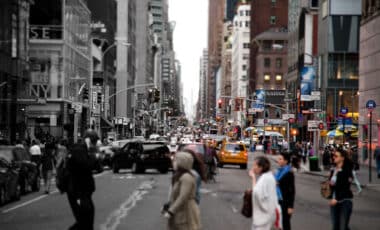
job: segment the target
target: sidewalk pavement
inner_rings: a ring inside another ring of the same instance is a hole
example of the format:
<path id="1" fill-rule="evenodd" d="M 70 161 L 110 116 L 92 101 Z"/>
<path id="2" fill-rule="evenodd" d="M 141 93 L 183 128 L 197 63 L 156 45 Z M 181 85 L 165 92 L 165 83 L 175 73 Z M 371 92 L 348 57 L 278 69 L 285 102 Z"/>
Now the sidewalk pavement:
<path id="1" fill-rule="evenodd" d="M 365 188 L 378 191 L 380 192 L 380 179 L 378 178 L 377 177 L 377 173 L 375 168 L 372 168 L 372 180 L 370 184 L 369 181 L 369 167 L 366 165 L 360 165 L 360 170 L 356 171 L 357 176 L 359 181 L 363 188 Z M 307 160 L 306 164 L 301 163 L 301 167 L 299 172 L 302 173 L 314 176 L 325 177 L 326 179 L 329 175 L 329 170 L 314 171 L 310 171 L 309 165 L 309 161 Z M 274 160 L 277 156 L 277 155 L 266 154 L 264 155 Z M 258 151 L 256 152 L 261 152 L 262 155 L 263 153 L 262 151 Z"/>

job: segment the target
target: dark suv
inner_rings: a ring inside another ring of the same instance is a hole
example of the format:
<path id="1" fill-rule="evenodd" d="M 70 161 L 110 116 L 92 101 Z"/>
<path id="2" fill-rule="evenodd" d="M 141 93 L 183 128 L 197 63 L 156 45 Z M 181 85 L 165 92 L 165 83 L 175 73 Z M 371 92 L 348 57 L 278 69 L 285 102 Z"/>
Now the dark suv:
<path id="1" fill-rule="evenodd" d="M 144 173 L 146 169 L 157 169 L 161 173 L 167 173 L 171 165 L 170 152 L 165 142 L 148 142 L 134 141 L 126 144 L 120 149 L 116 151 L 112 158 L 112 168 L 114 173 L 118 173 L 120 169 L 130 169 L 131 167 L 133 173 Z"/>

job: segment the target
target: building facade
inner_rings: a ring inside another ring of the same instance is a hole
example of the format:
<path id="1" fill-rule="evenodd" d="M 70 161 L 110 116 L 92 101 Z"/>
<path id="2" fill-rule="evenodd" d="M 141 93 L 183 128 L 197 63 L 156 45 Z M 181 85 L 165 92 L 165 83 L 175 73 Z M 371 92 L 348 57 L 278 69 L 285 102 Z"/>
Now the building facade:
<path id="1" fill-rule="evenodd" d="M 233 106 L 233 118 L 236 123 L 236 125 L 245 126 L 246 120 L 246 101 L 248 94 L 248 73 L 250 38 L 250 19 L 251 9 L 249 4 L 240 4 L 237 8 L 233 23 L 232 46 L 231 66 L 232 70 L 231 79 L 231 96 L 234 100 L 235 106 Z"/>
<path id="2" fill-rule="evenodd" d="M 207 106 L 208 85 L 207 70 L 208 72 L 208 52 L 206 48 L 205 50 L 204 48 L 202 57 L 200 58 L 199 79 L 200 80 L 199 84 L 199 88 L 198 105 L 197 114 L 198 120 L 202 120 L 207 118 L 206 108 Z"/>
<path id="3" fill-rule="evenodd" d="M 27 128 L 30 139 L 44 139 L 50 136 L 69 138 L 74 137 L 75 142 L 89 125 L 89 103 L 88 96 L 83 95 L 84 89 L 89 87 L 91 76 L 91 63 L 90 32 L 91 14 L 85 2 L 81 0 L 60 1 L 60 0 L 53 1 L 41 0 L 32 5 L 30 13 L 29 49 L 30 69 L 30 80 L 25 86 L 25 93 L 21 100 L 25 106 Z"/>
<path id="4" fill-rule="evenodd" d="M 208 67 L 207 76 L 208 80 L 207 101 L 206 109 L 207 117 L 215 117 L 216 101 L 216 76 L 217 72 L 221 65 L 222 53 L 223 24 L 224 18 L 224 10 L 225 4 L 224 0 L 209 0 L 208 26 Z"/>
<path id="5" fill-rule="evenodd" d="M 380 129 L 379 116 L 380 112 L 379 108 L 380 100 L 380 86 L 379 77 L 380 71 L 377 64 L 380 63 L 380 45 L 378 41 L 380 40 L 380 1 L 376 1 L 362 0 L 362 12 L 360 32 L 360 46 L 359 69 L 359 143 L 359 147 L 363 148 L 369 140 L 369 126 L 368 111 L 366 108 L 366 104 L 368 100 L 374 100 L 378 105 L 373 112 L 372 139 L 373 146 L 372 151 L 376 145 L 380 145 Z M 361 159 L 366 163 L 368 156 L 363 150 Z"/>
<path id="6" fill-rule="evenodd" d="M 318 27 L 318 66 L 316 88 L 321 88 L 321 107 L 325 114 L 326 124 L 327 128 L 331 129 L 338 125 L 342 125 L 342 122 L 353 124 L 357 124 L 358 120 L 358 97 L 359 67 L 359 37 L 361 10 L 361 2 L 353 0 L 334 0 L 330 1 L 321 1 L 320 5 Z M 343 116 L 340 112 L 342 108 L 347 108 L 349 113 Z"/>
<path id="7" fill-rule="evenodd" d="M 20 1 L 10 0 L 0 1 L 0 25 L 2 33 L 0 31 L 0 121 L 0 140 L 1 144 L 11 143 L 18 139 L 29 138 L 27 127 L 25 105 L 19 99 L 25 94 L 25 85 L 29 80 L 30 76 L 28 71 L 29 65 L 28 60 L 29 45 L 28 41 L 29 37 L 29 17 L 31 1 L 27 0 Z"/>
<path id="8" fill-rule="evenodd" d="M 253 44 L 255 37 L 261 33 L 266 31 L 271 28 L 278 28 L 284 31 L 287 31 L 288 21 L 288 1 L 274 1 L 258 0 L 256 1 L 251 1 L 251 27 L 250 38 L 251 44 L 250 48 L 249 81 L 249 92 L 252 94 L 256 89 L 256 83 L 257 79 L 264 76 L 258 76 L 256 68 L 257 66 L 257 57 L 258 47 Z"/>

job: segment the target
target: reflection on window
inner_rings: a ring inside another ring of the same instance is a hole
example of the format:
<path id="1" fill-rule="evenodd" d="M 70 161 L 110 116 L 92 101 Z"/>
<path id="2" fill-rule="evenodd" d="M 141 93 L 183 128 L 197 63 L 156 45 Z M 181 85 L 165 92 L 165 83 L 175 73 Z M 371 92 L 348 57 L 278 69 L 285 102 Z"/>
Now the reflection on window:
<path id="1" fill-rule="evenodd" d="M 358 79 L 358 54 L 331 54 L 330 56 L 329 54 L 328 69 L 328 77 L 331 79 Z"/>

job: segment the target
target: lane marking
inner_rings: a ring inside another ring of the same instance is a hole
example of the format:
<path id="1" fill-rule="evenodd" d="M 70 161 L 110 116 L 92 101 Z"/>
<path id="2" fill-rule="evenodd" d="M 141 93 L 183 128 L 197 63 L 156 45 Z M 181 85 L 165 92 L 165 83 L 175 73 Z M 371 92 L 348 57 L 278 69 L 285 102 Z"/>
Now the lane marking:
<path id="1" fill-rule="evenodd" d="M 43 199 L 49 196 L 59 192 L 58 189 L 54 189 L 48 194 L 41 195 L 33 199 L 17 205 L 10 208 L 2 211 L 2 214 L 5 214 L 20 208 L 26 206 Z M 97 178 L 104 175 L 109 173 L 109 171 L 102 172 L 104 173 L 94 175 L 94 178 Z"/>
<path id="2" fill-rule="evenodd" d="M 153 180 L 148 180 L 150 181 L 145 181 L 133 192 L 131 196 L 129 196 L 125 202 L 121 204 L 119 208 L 115 210 L 107 217 L 106 222 L 100 225 L 100 230 L 116 230 L 116 229 L 120 224 L 122 219 L 126 217 L 129 213 L 131 209 L 132 209 L 136 206 L 137 202 L 143 199 L 144 195 L 145 195 L 150 192 L 148 191 L 154 188 L 155 181 Z"/>

